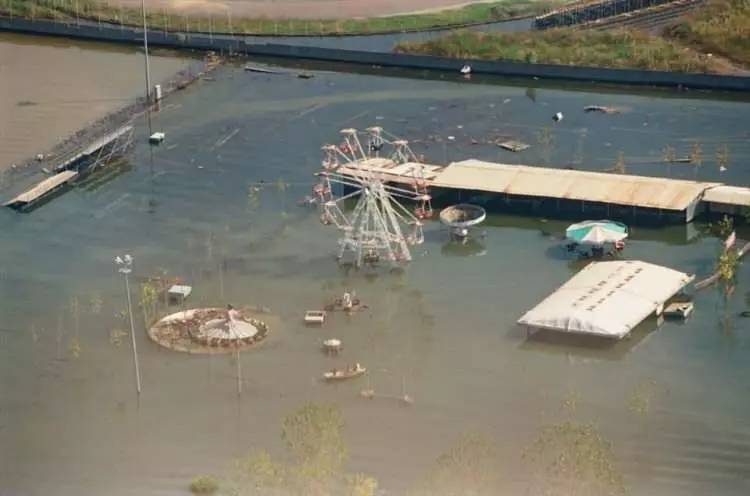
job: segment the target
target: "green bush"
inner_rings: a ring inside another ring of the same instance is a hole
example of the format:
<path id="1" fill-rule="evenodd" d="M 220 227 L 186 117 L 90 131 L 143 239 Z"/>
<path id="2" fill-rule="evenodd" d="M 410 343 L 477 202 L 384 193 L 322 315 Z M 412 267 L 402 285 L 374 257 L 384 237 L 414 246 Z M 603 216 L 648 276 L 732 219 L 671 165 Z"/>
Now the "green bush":
<path id="1" fill-rule="evenodd" d="M 219 488 L 219 484 L 217 479 L 212 476 L 198 476 L 191 481 L 189 488 L 192 493 L 198 495 L 211 495 L 217 492 Z"/>

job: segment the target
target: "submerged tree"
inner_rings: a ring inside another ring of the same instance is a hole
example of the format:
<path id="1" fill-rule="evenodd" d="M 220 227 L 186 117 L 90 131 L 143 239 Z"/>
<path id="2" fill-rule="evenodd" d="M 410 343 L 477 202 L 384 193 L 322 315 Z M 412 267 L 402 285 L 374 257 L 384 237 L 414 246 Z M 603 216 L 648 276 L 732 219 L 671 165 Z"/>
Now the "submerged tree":
<path id="1" fill-rule="evenodd" d="M 542 146 L 543 155 L 546 165 L 550 165 L 552 151 L 554 147 L 555 137 L 550 127 L 545 127 L 538 133 L 537 138 L 538 143 Z"/>
<path id="2" fill-rule="evenodd" d="M 523 457 L 535 464 L 536 475 L 532 484 L 542 486 L 533 488 L 533 494 L 542 494 L 550 496 L 595 496 L 620 495 L 625 493 L 623 477 L 615 467 L 611 444 L 601 436 L 597 428 L 591 424 L 582 424 L 572 421 L 564 421 L 545 428 Z"/>
<path id="3" fill-rule="evenodd" d="M 676 149 L 670 145 L 666 145 L 662 152 L 663 154 L 663 161 L 668 163 L 672 163 L 677 161 Z"/>
<path id="4" fill-rule="evenodd" d="M 730 154 L 728 145 L 725 144 L 717 148 L 716 155 L 716 164 L 720 171 L 723 171 L 727 169 L 730 162 Z"/>
<path id="5" fill-rule="evenodd" d="M 482 495 L 498 494 L 500 490 L 501 477 L 499 469 L 500 463 L 495 444 L 484 437 L 476 434 L 464 435 L 454 446 L 438 457 L 424 479 L 413 493 L 417 495 L 429 495 L 438 494 L 442 496 Z"/>
<path id="6" fill-rule="evenodd" d="M 627 170 L 623 152 L 621 150 L 618 154 L 618 156 L 613 168 L 614 172 L 618 174 L 626 174 Z"/>
<path id="7" fill-rule="evenodd" d="M 282 438 L 290 451 L 297 461 L 300 474 L 303 478 L 326 483 L 340 470 L 347 456 L 347 449 L 343 439 L 342 431 L 344 424 L 340 411 L 334 406 L 309 403 L 285 418 L 282 427 Z"/>
<path id="8" fill-rule="evenodd" d="M 377 488 L 377 480 L 365 474 L 346 475 L 343 471 L 343 465 L 347 457 L 347 450 L 342 431 L 344 424 L 340 411 L 333 406 L 308 403 L 285 418 L 282 425 L 282 438 L 287 446 L 290 460 L 277 462 L 267 451 L 258 451 L 238 461 L 232 475 L 226 484 L 234 495 L 268 494 L 281 496 L 302 494 L 309 495 L 350 494 L 354 496 L 372 496 Z"/>

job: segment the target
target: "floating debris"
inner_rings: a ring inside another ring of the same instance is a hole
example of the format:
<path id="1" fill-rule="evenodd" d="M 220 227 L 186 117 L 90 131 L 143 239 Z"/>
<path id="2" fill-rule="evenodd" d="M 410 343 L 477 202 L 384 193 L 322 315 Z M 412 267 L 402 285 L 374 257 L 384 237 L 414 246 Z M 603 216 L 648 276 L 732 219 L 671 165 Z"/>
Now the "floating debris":
<path id="1" fill-rule="evenodd" d="M 530 145 L 516 140 L 510 140 L 498 143 L 497 144 L 498 146 L 504 149 L 515 152 L 520 152 L 530 148 Z"/>
<path id="2" fill-rule="evenodd" d="M 326 316 L 326 312 L 319 310 L 307 310 L 304 317 L 304 322 L 307 324 L 311 324 L 322 325 L 325 321 Z"/>
<path id="3" fill-rule="evenodd" d="M 460 73 L 466 76 L 467 75 L 471 74 L 472 70 L 471 66 L 467 64 L 460 69 Z"/>
<path id="4" fill-rule="evenodd" d="M 154 132 L 149 138 L 149 143 L 154 144 L 159 144 L 163 142 L 165 138 L 165 133 L 163 132 Z"/>
<path id="5" fill-rule="evenodd" d="M 308 73 L 300 73 L 296 76 L 301 79 L 309 79 L 314 78 L 314 74 Z"/>
<path id="6" fill-rule="evenodd" d="M 607 114 L 614 114 L 621 113 L 621 109 L 615 107 L 611 107 L 595 105 L 591 105 L 584 107 L 584 112 L 599 112 Z"/>
<path id="7" fill-rule="evenodd" d="M 279 71 L 277 71 L 261 67 L 248 65 L 245 65 L 244 68 L 245 71 L 252 72 L 268 74 L 279 74 Z"/>
<path id="8" fill-rule="evenodd" d="M 562 113 L 563 112 L 558 112 L 553 116 L 553 120 L 556 122 L 560 122 L 564 117 Z"/>
<path id="9" fill-rule="evenodd" d="M 673 302 L 666 307 L 663 312 L 665 317 L 680 318 L 685 319 L 689 317 L 692 313 L 694 306 L 692 302 Z"/>

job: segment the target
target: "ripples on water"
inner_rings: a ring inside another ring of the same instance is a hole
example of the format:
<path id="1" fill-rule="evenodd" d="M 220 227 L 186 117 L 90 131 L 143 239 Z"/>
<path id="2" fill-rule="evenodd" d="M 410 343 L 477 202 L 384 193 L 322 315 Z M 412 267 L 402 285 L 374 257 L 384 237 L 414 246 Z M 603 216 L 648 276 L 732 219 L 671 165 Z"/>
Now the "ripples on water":
<path id="1" fill-rule="evenodd" d="M 447 235 L 436 222 L 426 226 L 426 243 L 414 249 L 415 260 L 403 274 L 371 278 L 343 273 L 334 265 L 335 235 L 295 202 L 309 192 L 322 143 L 335 140 L 340 127 L 378 125 L 414 141 L 415 151 L 436 162 L 470 157 L 509 162 L 543 163 L 546 154 L 536 139 L 542 127 L 550 127 L 555 138 L 550 161 L 560 165 L 581 160 L 587 169 L 608 169 L 622 150 L 632 172 L 748 183 L 748 104 L 740 101 L 692 99 L 476 84 L 316 72 L 315 79 L 251 74 L 229 67 L 217 73 L 215 82 L 204 82 L 172 97 L 152 122 L 168 136 L 162 147 L 148 148 L 143 122 L 138 122 L 138 144 L 122 173 L 86 188 L 76 188 L 27 216 L 0 210 L 0 447 L 0 489 L 11 494 L 86 494 L 179 493 L 195 474 L 223 471 L 235 457 L 259 447 L 280 451 L 279 419 L 307 400 L 339 404 L 346 419 L 352 470 L 373 473 L 385 488 L 401 493 L 463 432 L 478 431 L 497 441 L 511 493 L 523 491 L 525 463 L 519 457 L 543 424 L 563 418 L 562 403 L 573 393 L 579 398 L 576 418 L 597 423 L 610 441 L 632 494 L 747 494 L 750 438 L 746 376 L 750 372 L 748 322 L 738 318 L 750 278 L 742 267 L 736 294 L 725 303 L 713 290 L 697 296 L 695 315 L 685 323 L 645 324 L 632 339 L 606 348 L 543 340 L 527 341 L 514 320 L 577 270 L 553 251 L 566 221 L 492 215 L 481 249 L 464 253 L 446 247 Z M 234 364 L 230 358 L 188 356 L 159 349 L 138 331 L 144 393 L 135 400 L 129 346 L 110 343 L 111 329 L 125 329 L 123 288 L 112 264 L 114 254 L 133 253 L 138 277 L 163 271 L 185 278 L 196 287 L 189 304 L 264 304 L 282 320 L 264 346 L 241 357 L 245 383 L 241 398 L 235 392 Z M 627 255 L 702 275 L 710 272 L 719 242 L 695 236 L 694 225 L 655 229 L 635 228 Z M 370 385 L 385 394 L 400 394 L 403 380 L 416 402 L 411 408 L 357 397 L 366 380 L 329 386 L 316 381 L 322 371 L 343 362 L 358 361 L 371 368 Z M 371 308 L 351 318 L 337 315 L 321 330 L 301 326 L 303 311 L 318 307 L 350 286 Z M 699 139 L 706 158 L 702 168 L 663 165 L 661 151 L 667 143 L 685 153 Z M 535 145 L 519 156 L 469 140 L 507 134 Z M 336 336 L 345 342 L 345 354 L 337 361 L 317 353 L 320 339 Z M 733 162 L 723 175 L 711 162 L 715 146 L 729 144 Z M 610 116 L 583 113 L 588 103 L 628 107 L 627 113 Z M 255 198 L 248 197 L 248 187 L 263 179 L 267 185 Z M 646 393 L 648 408 L 638 414 L 630 405 Z M 553 127 L 551 116 L 563 111 L 566 119 Z"/>

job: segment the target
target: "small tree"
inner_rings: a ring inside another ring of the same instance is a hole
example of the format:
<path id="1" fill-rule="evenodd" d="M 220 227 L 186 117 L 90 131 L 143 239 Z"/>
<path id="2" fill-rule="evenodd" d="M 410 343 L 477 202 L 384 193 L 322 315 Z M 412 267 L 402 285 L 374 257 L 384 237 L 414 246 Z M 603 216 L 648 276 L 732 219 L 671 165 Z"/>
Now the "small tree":
<path id="1" fill-rule="evenodd" d="M 626 164 L 624 159 L 624 155 L 622 151 L 618 152 L 618 156 L 614 166 L 614 172 L 618 173 L 619 174 L 626 174 L 627 170 Z"/>
<path id="2" fill-rule="evenodd" d="M 460 496 L 468 494 L 498 494 L 500 490 L 499 460 L 495 444 L 478 434 L 470 434 L 464 436 L 452 447 L 437 458 L 424 481 L 420 485 L 415 494 L 439 494 L 443 496 Z"/>
<path id="3" fill-rule="evenodd" d="M 625 492 L 622 476 L 615 467 L 611 444 L 600 435 L 597 428 L 590 424 L 581 424 L 571 421 L 565 421 L 545 428 L 524 456 L 536 464 L 537 476 L 534 481 L 543 487 L 533 489 L 532 494 L 543 494 L 551 496 L 590 496 L 621 495 Z"/>
<path id="4" fill-rule="evenodd" d="M 347 457 L 347 450 L 342 434 L 344 423 L 340 411 L 333 406 L 308 403 L 285 418 L 282 427 L 282 438 L 299 463 L 297 474 L 304 479 L 321 483 L 327 483 L 334 475 L 338 473 Z"/>
<path id="5" fill-rule="evenodd" d="M 728 145 L 724 144 L 716 150 L 716 164 L 720 171 L 726 170 L 730 162 L 730 154 Z"/>
<path id="6" fill-rule="evenodd" d="M 672 163 L 676 162 L 677 158 L 676 152 L 675 148 L 669 145 L 667 145 L 663 150 L 663 161 L 667 163 Z"/>
<path id="7" fill-rule="evenodd" d="M 693 143 L 689 156 L 690 162 L 694 164 L 697 168 L 698 167 L 702 166 L 703 160 L 703 154 L 702 149 L 700 143 L 696 142 Z"/>
<path id="8" fill-rule="evenodd" d="M 554 147 L 555 137 L 550 127 L 545 127 L 538 133 L 537 138 L 538 143 L 542 146 L 543 154 L 544 159 L 546 164 L 549 165 L 551 158 L 551 154 Z"/>

